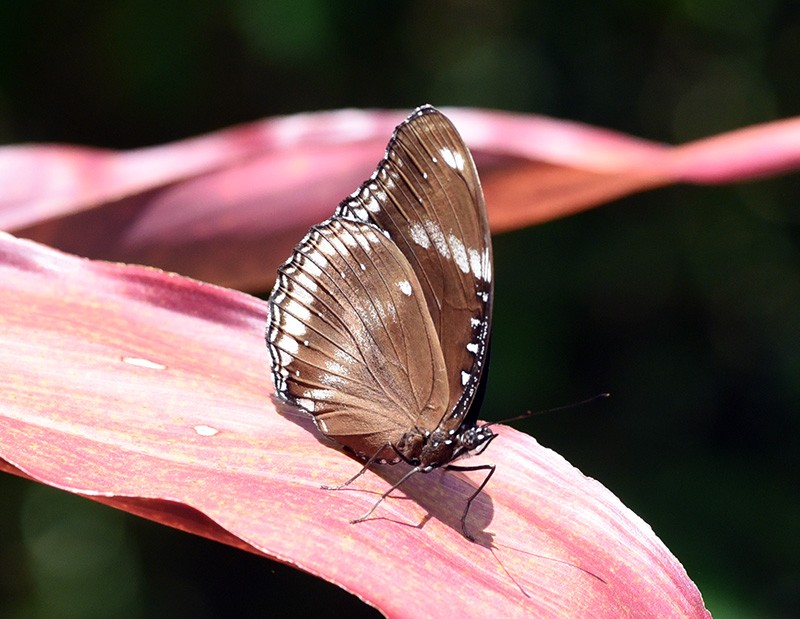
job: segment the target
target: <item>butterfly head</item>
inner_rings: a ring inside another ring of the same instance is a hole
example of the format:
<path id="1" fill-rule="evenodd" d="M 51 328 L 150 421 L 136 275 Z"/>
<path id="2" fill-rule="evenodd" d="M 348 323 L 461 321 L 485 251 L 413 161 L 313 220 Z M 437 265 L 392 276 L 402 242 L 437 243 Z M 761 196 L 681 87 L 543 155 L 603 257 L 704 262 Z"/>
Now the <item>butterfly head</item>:
<path id="1" fill-rule="evenodd" d="M 470 452 L 481 453 L 496 436 L 490 428 L 485 426 L 470 426 L 447 430 L 438 428 L 432 432 L 423 432 L 416 428 L 407 431 L 400 440 L 395 447 L 397 452 L 407 462 L 428 471 L 447 464 Z"/>

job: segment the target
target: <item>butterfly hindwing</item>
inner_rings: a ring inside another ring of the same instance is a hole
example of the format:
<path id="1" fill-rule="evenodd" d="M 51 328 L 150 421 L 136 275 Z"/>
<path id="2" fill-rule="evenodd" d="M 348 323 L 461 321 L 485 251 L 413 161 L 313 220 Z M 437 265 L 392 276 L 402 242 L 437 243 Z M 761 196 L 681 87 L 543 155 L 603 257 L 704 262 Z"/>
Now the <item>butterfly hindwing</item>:
<path id="1" fill-rule="evenodd" d="M 445 413 L 448 399 L 444 360 L 419 281 L 402 253 L 386 235 L 372 224 L 336 217 L 312 228 L 278 272 L 278 280 L 271 296 L 267 340 L 273 362 L 273 377 L 278 397 L 312 414 L 321 431 L 360 455 L 370 457 L 389 443 L 397 444 L 405 430 L 425 419 L 439 419 Z"/>

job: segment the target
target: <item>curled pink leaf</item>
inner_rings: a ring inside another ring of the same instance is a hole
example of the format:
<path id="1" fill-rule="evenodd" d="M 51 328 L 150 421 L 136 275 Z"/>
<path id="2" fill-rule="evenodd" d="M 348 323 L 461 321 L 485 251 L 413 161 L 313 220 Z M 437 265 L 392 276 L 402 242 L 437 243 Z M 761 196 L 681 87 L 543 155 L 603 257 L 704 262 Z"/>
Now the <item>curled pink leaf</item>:
<path id="1" fill-rule="evenodd" d="M 239 289 L 266 289 L 277 265 L 311 225 L 320 221 L 374 169 L 393 127 L 405 116 L 405 112 L 343 110 L 269 119 L 170 144 L 123 153 L 70 146 L 29 145 L 0 148 L 0 184 L 5 188 L 0 204 L 0 228 L 82 256 L 151 265 Z M 678 182 L 703 183 L 735 182 L 796 169 L 800 161 L 800 120 L 793 119 L 761 125 L 679 146 L 668 146 L 580 124 L 535 116 L 480 110 L 446 109 L 474 153 L 483 181 L 492 228 L 496 231 L 513 229 L 571 214 L 638 191 Z"/>

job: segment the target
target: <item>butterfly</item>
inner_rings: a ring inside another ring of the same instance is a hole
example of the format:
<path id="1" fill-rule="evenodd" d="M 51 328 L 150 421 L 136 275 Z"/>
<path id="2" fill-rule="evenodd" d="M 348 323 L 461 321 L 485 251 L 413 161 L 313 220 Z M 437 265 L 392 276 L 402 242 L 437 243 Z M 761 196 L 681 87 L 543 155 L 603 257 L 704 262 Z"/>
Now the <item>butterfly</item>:
<path id="1" fill-rule="evenodd" d="M 360 473 L 335 489 L 348 485 L 375 463 L 407 463 L 412 468 L 355 523 L 366 519 L 389 494 L 411 476 L 441 467 L 451 470 L 488 470 L 488 475 L 468 500 L 460 522 L 463 535 L 474 542 L 465 522 L 471 505 L 494 473 L 494 465 L 461 466 L 452 463 L 470 452 L 481 453 L 496 436 L 488 426 L 475 423 L 486 385 L 493 298 L 492 246 L 482 189 L 472 156 L 451 121 L 429 104 L 418 108 L 395 129 L 383 158 L 370 178 L 340 204 L 331 218 L 311 228 L 279 270 L 270 298 L 266 337 L 277 400 L 312 416 L 318 430 L 366 462 Z"/>

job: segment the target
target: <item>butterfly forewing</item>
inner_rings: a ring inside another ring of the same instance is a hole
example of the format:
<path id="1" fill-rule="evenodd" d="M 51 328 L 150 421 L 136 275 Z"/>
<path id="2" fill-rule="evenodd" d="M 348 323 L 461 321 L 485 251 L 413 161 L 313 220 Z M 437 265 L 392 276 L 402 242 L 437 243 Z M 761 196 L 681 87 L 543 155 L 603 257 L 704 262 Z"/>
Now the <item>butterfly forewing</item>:
<path id="1" fill-rule="evenodd" d="M 373 176 L 338 207 L 337 215 L 369 221 L 386 231 L 405 257 L 419 280 L 444 358 L 449 389 L 447 412 L 427 430 L 438 426 L 449 430 L 458 427 L 475 399 L 485 367 L 490 335 L 492 292 L 492 261 L 491 242 L 481 186 L 471 155 L 451 122 L 434 108 L 423 105 L 398 127 L 388 146 L 385 159 L 379 164 Z"/>
<path id="2" fill-rule="evenodd" d="M 273 376 L 278 397 L 311 413 L 321 431 L 364 457 L 370 457 L 389 444 L 397 444 L 404 432 L 425 418 L 440 419 L 446 412 L 448 401 L 445 365 L 419 280 L 404 256 L 383 232 L 371 224 L 336 217 L 313 228 L 278 272 L 278 280 L 271 296 L 267 339 L 273 362 Z M 390 460 L 394 455 L 390 450 L 385 456 Z"/>

